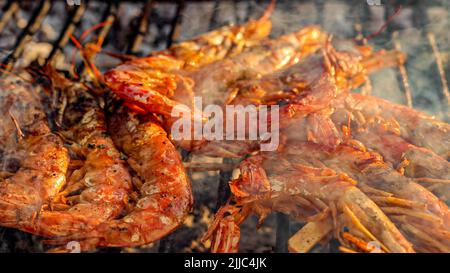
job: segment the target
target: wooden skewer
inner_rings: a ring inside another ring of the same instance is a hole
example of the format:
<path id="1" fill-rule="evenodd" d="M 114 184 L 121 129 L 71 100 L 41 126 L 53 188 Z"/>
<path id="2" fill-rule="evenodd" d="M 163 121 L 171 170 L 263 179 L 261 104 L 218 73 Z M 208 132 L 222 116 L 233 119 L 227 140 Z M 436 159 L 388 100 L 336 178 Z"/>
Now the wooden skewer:
<path id="1" fill-rule="evenodd" d="M 421 203 L 409 200 L 399 198 L 390 196 L 389 197 L 381 196 L 374 196 L 369 198 L 377 204 L 381 203 L 390 204 L 406 207 L 415 208 L 422 208 L 422 209 L 426 207 L 426 205 Z"/>
<path id="2" fill-rule="evenodd" d="M 327 235 L 331 232 L 333 226 L 329 218 L 323 221 L 313 222 L 309 222 L 304 226 L 295 234 L 289 239 L 288 244 L 288 248 L 289 252 L 294 253 L 305 253 L 309 251 Z"/>
<path id="3" fill-rule="evenodd" d="M 344 207 L 344 214 L 348 216 L 351 220 L 351 221 L 359 231 L 360 231 L 371 240 L 377 242 L 380 246 L 383 251 L 388 252 L 389 252 L 389 249 L 368 230 L 361 222 L 350 208 L 345 204 Z"/>
<path id="4" fill-rule="evenodd" d="M 414 181 L 418 182 L 435 183 L 450 184 L 450 180 L 446 179 L 440 179 L 424 177 L 425 178 L 415 178 Z"/>
<path id="5" fill-rule="evenodd" d="M 354 250 L 343 246 L 339 246 L 338 250 L 339 249 L 342 253 L 358 253 L 358 252 Z"/>
<path id="6" fill-rule="evenodd" d="M 401 76 L 405 94 L 407 106 L 412 107 L 413 107 L 413 102 L 411 89 L 409 84 L 409 80 L 406 68 L 405 67 L 400 61 L 399 63 L 399 71 Z M 401 51 L 401 46 L 397 39 L 395 38 L 398 36 L 398 32 L 394 32 L 393 34 L 394 46 L 396 50 Z"/>
<path id="7" fill-rule="evenodd" d="M 404 223 L 403 222 L 402 227 L 409 231 L 411 233 L 432 245 L 444 253 L 448 253 L 450 250 L 447 246 L 438 240 L 434 239 L 433 237 L 429 235 L 425 232 L 419 229 L 408 223 Z"/>
<path id="8" fill-rule="evenodd" d="M 6 178 L 11 176 L 15 174 L 7 171 L 0 171 L 0 178 Z"/>
<path id="9" fill-rule="evenodd" d="M 438 217 L 432 214 L 420 211 L 416 211 L 412 209 L 403 208 L 399 207 L 380 207 L 384 213 L 385 213 L 389 215 L 405 215 L 431 222 L 441 224 L 442 220 Z"/>
<path id="10" fill-rule="evenodd" d="M 24 137 L 25 136 L 22 130 L 21 129 L 19 124 L 16 118 L 11 111 L 9 111 L 9 115 L 15 126 L 17 131 L 17 133 L 19 140 L 22 140 Z"/>
<path id="11" fill-rule="evenodd" d="M 428 39 L 432 48 L 434 54 L 442 85 L 443 91 L 443 93 L 447 100 L 447 104 L 450 105 L 450 94 L 444 68 L 442 57 L 437 46 L 435 36 L 432 32 L 428 32 Z"/>

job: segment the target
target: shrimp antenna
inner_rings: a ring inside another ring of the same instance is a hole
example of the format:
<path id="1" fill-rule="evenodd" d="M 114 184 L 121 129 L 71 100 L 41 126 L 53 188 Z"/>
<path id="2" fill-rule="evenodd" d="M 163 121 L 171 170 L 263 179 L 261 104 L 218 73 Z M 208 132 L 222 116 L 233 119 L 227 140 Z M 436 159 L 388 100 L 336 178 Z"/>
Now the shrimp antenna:
<path id="1" fill-rule="evenodd" d="M 268 20 L 272 14 L 276 4 L 276 0 L 271 0 L 271 1 L 267 7 L 263 14 L 259 20 L 264 21 Z"/>
<path id="2" fill-rule="evenodd" d="M 333 65 L 332 56 L 333 52 L 332 41 L 333 37 L 330 33 L 327 38 L 325 42 L 324 48 L 322 48 L 322 50 L 324 57 L 324 66 L 326 70 L 330 75 L 334 76 L 335 74 L 335 69 Z"/>
<path id="3" fill-rule="evenodd" d="M 7 74 L 7 75 L 15 77 L 29 83 L 32 83 L 32 81 L 23 77 L 20 75 L 9 70 L 8 69 L 5 64 L 0 64 L 0 82 L 4 80 L 2 79 L 1 78 L 2 74 L 1 73 Z"/>
<path id="4" fill-rule="evenodd" d="M 24 137 L 25 136 L 22 130 L 21 129 L 17 119 L 16 118 L 10 110 L 9 109 L 8 113 L 16 128 L 18 136 L 19 141 L 21 141 Z"/>

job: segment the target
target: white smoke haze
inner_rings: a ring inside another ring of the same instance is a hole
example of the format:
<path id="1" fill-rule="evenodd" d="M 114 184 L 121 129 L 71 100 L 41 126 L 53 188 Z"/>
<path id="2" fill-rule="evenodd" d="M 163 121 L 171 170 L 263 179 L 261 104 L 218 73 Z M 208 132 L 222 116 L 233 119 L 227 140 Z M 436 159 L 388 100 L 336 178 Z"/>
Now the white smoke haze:
<path id="1" fill-rule="evenodd" d="M 260 141 L 260 151 L 274 151 L 278 148 L 279 142 L 279 105 L 273 105 L 269 106 L 263 105 L 226 105 L 225 108 L 220 105 L 203 105 L 203 101 L 202 97 L 194 97 L 194 109 L 190 109 L 187 105 L 179 104 L 172 109 L 171 118 L 177 119 L 172 124 L 170 132 L 173 140 L 178 141 L 206 140 L 209 141 L 237 141 Z"/>
<path id="2" fill-rule="evenodd" d="M 435 34 L 437 45 L 441 53 L 448 81 L 449 67 L 450 36 L 448 30 L 450 26 L 448 1 L 433 1 L 436 5 L 428 7 L 422 12 L 428 21 L 423 26 L 414 23 L 418 16 L 416 8 L 405 6 L 393 19 L 390 25 L 390 30 L 385 30 L 368 42 L 378 48 L 393 49 L 394 45 L 390 31 L 394 30 L 398 33 L 396 38 L 408 57 L 406 67 L 412 92 L 414 106 L 442 119 L 448 118 L 448 106 L 443 103 L 442 85 L 433 55 L 426 34 L 431 31 Z M 336 0 L 324 1 L 322 6 L 312 1 L 293 1 L 279 0 L 276 4 L 276 8 L 271 18 L 273 25 L 272 37 L 295 31 L 302 27 L 312 24 L 319 24 L 328 32 L 333 34 L 336 44 L 357 37 L 359 27 L 363 35 L 367 36 L 378 31 L 385 22 L 387 15 L 385 6 L 368 6 L 365 1 L 356 1 Z M 180 29 L 179 41 L 195 37 L 213 28 L 229 24 L 239 24 L 250 18 L 259 18 L 270 1 L 257 1 L 242 1 L 222 1 L 217 5 L 213 2 L 187 2 Z M 60 14 L 65 13 L 68 5 L 63 1 L 56 1 L 42 25 L 25 51 L 27 56 L 18 62 L 21 67 L 28 65 L 31 61 L 37 58 L 42 62 L 50 51 L 49 43 L 55 40 L 58 33 L 62 27 Z M 140 52 L 145 55 L 152 51 L 164 48 L 170 31 L 170 20 L 176 12 L 176 6 L 169 3 L 157 3 L 151 15 L 152 20 L 142 43 Z M 135 30 L 131 23 L 143 12 L 140 3 L 127 2 L 120 5 L 118 13 L 120 18 L 112 30 L 110 40 L 105 46 L 105 50 L 116 52 L 124 52 L 130 34 Z M 404 89 L 397 69 L 389 69 L 376 73 L 372 76 L 373 94 L 401 103 L 405 103 Z M 34 4 L 27 4 L 28 10 L 20 9 L 3 31 L 0 40 L 0 48 L 3 56 L 8 53 L 21 29 L 24 28 Z M 106 3 L 92 1 L 82 18 L 81 25 L 73 35 L 78 38 L 83 31 L 98 23 L 99 14 L 107 7 Z M 70 41 L 57 58 L 57 68 L 68 71 L 74 46 Z M 100 53 L 95 62 L 104 70 L 117 64 L 118 60 Z M 76 59 L 79 64 L 82 60 L 78 55 Z M 396 8 L 390 7 L 390 13 Z"/>
<path id="3" fill-rule="evenodd" d="M 406 7 L 402 11 L 392 22 L 391 28 L 397 31 L 397 40 L 408 57 L 406 66 L 413 99 L 413 106 L 446 121 L 449 121 L 448 106 L 442 92 L 442 87 L 433 52 L 427 39 L 427 32 L 434 32 L 441 53 L 447 78 L 450 81 L 450 34 L 449 1 L 433 1 L 442 3 L 434 7 L 427 7 L 426 13 L 428 20 L 427 24 L 418 26 L 413 22 L 415 9 Z M 379 30 L 385 21 L 387 10 L 383 7 L 367 7 L 365 1 L 323 0 L 323 7 L 319 8 L 314 1 L 295 1 L 279 0 L 271 19 L 274 25 L 271 37 L 275 38 L 283 34 L 295 31 L 307 25 L 318 24 L 334 36 L 335 43 L 340 48 L 348 48 L 352 38 L 359 35 L 354 23 L 360 21 L 362 33 L 366 36 Z M 231 23 L 235 24 L 244 22 L 249 18 L 259 18 L 270 1 L 238 1 L 235 7 L 233 1 L 221 1 L 216 8 L 214 2 L 200 2 L 187 2 L 180 30 L 179 41 L 197 36 L 211 29 Z M 41 64 L 50 51 L 50 43 L 54 41 L 62 26 L 61 15 L 66 13 L 65 1 L 56 1 L 41 28 L 26 47 L 24 58 L 19 61 L 18 65 L 23 68 L 37 58 Z M 139 54 L 145 55 L 153 51 L 165 48 L 170 29 L 171 19 L 176 12 L 175 5 L 164 3 L 158 3 L 150 17 L 150 24 L 143 41 Z M 125 53 L 129 35 L 136 30 L 130 24 L 142 11 L 141 4 L 128 1 L 120 5 L 118 20 L 105 47 L 106 51 Z M 377 72 L 370 76 L 372 87 L 372 94 L 402 104 L 407 103 L 398 69 L 392 68 Z M 0 56 L 4 57 L 10 53 L 16 37 L 25 26 L 30 15 L 29 11 L 20 10 L 0 35 Z M 255 251 L 254 244 L 259 243 L 258 248 L 271 252 L 272 247 L 266 245 L 275 242 L 273 230 L 265 231 L 263 226 L 258 232 L 259 237 L 255 238 L 253 225 L 246 231 L 244 222 L 241 251 Z M 198 196 L 215 191 L 217 187 L 217 172 L 199 173 L 192 175 L 194 190 Z M 95 1 L 91 2 L 74 36 L 79 37 L 83 31 L 98 23 L 106 4 Z M 219 116 L 203 127 L 201 134 L 194 134 L 193 138 L 206 138 L 211 141 L 225 135 L 226 129 L 221 131 L 214 125 L 223 124 Z M 257 138 L 263 140 L 272 140 L 262 145 L 270 145 L 259 149 L 269 151 L 278 146 L 279 138 L 277 128 L 263 126 L 256 126 L 260 130 L 266 128 L 269 132 L 257 131 Z M 377 49 L 394 49 L 392 35 L 386 30 L 368 42 Z M 70 42 L 58 56 L 57 69 L 69 70 L 72 52 L 76 47 Z M 95 59 L 100 68 L 105 71 L 118 63 L 117 59 L 101 54 Z M 307 139 L 305 132 L 292 127 L 285 132 L 298 139 Z M 5 118 L 0 127 L 0 134 L 14 129 L 10 118 Z M 221 162 L 221 159 L 214 159 L 204 156 L 195 156 L 192 162 Z M 216 113 L 223 106 L 215 105 L 207 105 L 204 109 L 206 113 Z M 8 155 L 2 152 L 0 170 L 7 170 L 5 162 L 9 160 Z M 248 120 L 244 118 L 236 129 L 245 128 Z M 1 239 L 0 252 L 7 251 Z M 299 123 L 299 127 L 307 126 L 303 118 Z M 4 105 L 5 99 L 0 95 L 0 105 Z M 255 136 L 244 134 L 244 140 Z M 7 0 L 0 0 L 0 7 L 5 4 Z M 190 133 L 192 130 L 181 130 L 180 133 Z M 233 137 L 243 136 L 236 131 Z M 76 61 L 80 63 L 81 59 L 78 53 Z M 268 222 L 273 224 L 273 218 L 269 217 Z M 207 196 L 216 201 L 216 196 Z M 182 112 L 188 109 L 176 108 Z M 203 134 L 205 127 L 208 134 Z M 24 244 L 29 243 L 24 238 Z"/>

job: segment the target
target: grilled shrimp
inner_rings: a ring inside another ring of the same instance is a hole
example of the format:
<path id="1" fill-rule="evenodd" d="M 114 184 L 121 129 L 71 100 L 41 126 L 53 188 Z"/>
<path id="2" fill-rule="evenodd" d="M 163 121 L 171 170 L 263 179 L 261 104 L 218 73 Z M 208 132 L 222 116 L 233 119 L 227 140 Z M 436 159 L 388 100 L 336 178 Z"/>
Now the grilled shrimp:
<path id="1" fill-rule="evenodd" d="M 272 24 L 269 19 L 274 7 L 274 0 L 268 7 L 262 17 L 257 20 L 252 20 L 243 25 L 231 26 L 226 26 L 173 46 L 165 50 L 154 53 L 144 58 L 139 58 L 126 62 L 104 74 L 105 82 L 111 90 L 134 106 L 133 110 L 140 104 L 140 110 L 144 112 L 150 111 L 170 115 L 170 111 L 164 109 L 173 107 L 177 104 L 171 99 L 178 85 L 183 83 L 182 77 L 176 75 L 181 71 L 189 71 L 218 60 L 235 55 L 256 44 L 270 34 Z"/>
<path id="2" fill-rule="evenodd" d="M 394 120 L 397 122 L 401 136 L 407 141 L 417 146 L 427 148 L 445 159 L 450 158 L 450 125 L 424 113 L 408 107 L 390 102 L 379 98 L 357 94 L 352 94 L 345 99 L 345 108 L 351 111 L 359 111 L 367 119 L 380 117 L 387 121 Z"/>
<path id="3" fill-rule="evenodd" d="M 153 117 L 138 117 L 123 108 L 113 113 L 108 125 L 115 143 L 128 157 L 128 162 L 139 178 L 135 183 L 138 191 L 132 196 L 136 196 L 136 204 L 124 217 L 104 222 L 91 231 L 73 234 L 67 237 L 56 239 L 55 242 L 59 242 L 71 240 L 79 240 L 83 250 L 92 250 L 100 246 L 115 247 L 132 247 L 151 243 L 164 237 L 183 223 L 185 217 L 191 209 L 193 200 L 191 186 L 184 168 L 179 154 L 168 138 L 164 130 Z"/>
<path id="4" fill-rule="evenodd" d="M 381 246 L 383 252 L 413 252 L 411 245 L 375 203 L 371 200 L 355 186 L 355 181 L 348 177 L 325 167 L 315 168 L 301 164 L 289 162 L 282 154 L 273 153 L 254 156 L 244 161 L 240 167 L 241 174 L 240 178 L 230 182 L 231 190 L 236 201 L 236 205 L 226 205 L 219 211 L 213 224 L 204 238 L 212 238 L 211 248 L 213 252 L 237 252 L 239 237 L 239 225 L 250 213 L 254 213 L 260 217 L 259 224 L 272 211 L 280 211 L 300 220 L 311 222 L 330 220 L 329 224 L 333 226 L 335 235 L 343 245 L 350 247 L 357 242 L 366 242 L 366 246 L 358 243 L 358 250 L 370 252 L 366 241 L 377 241 Z"/>
<path id="5" fill-rule="evenodd" d="M 364 143 L 367 147 L 380 153 L 386 161 L 392 163 L 398 171 L 408 177 L 415 178 L 415 180 L 427 187 L 443 200 L 450 200 L 450 188 L 448 184 L 450 180 L 450 163 L 440 156 L 425 148 L 416 146 L 407 142 L 401 137 L 391 132 L 386 132 L 382 129 L 375 130 L 365 129 L 353 134 L 354 138 Z"/>
<path id="6" fill-rule="evenodd" d="M 281 100 L 289 101 L 291 103 L 299 103 L 299 100 L 305 100 L 305 97 L 312 97 L 305 91 L 321 78 L 326 77 L 333 81 L 340 93 L 345 93 L 359 86 L 364 83 L 369 74 L 380 69 L 396 66 L 403 63 L 405 58 L 404 54 L 396 50 L 387 52 L 381 51 L 373 53 L 370 48 L 366 48 L 357 52 L 345 51 L 338 51 L 331 45 L 331 39 L 327 39 L 321 51 L 306 57 L 296 64 L 280 71 L 266 75 L 258 79 L 246 79 L 238 81 L 230 88 L 235 96 L 229 99 L 231 104 L 277 104 Z M 339 94 L 335 92 L 333 98 Z M 358 51 L 358 46 L 354 48 Z"/>
<path id="7" fill-rule="evenodd" d="M 82 162 L 81 167 L 73 171 L 69 178 L 66 188 L 58 194 L 59 200 L 40 213 L 33 225 L 28 227 L 26 231 L 48 237 L 65 236 L 78 232 L 91 230 L 99 224 L 117 217 L 124 211 L 128 202 L 128 195 L 131 190 L 131 178 L 122 156 L 113 143 L 107 132 L 105 116 L 97 101 L 83 85 L 69 81 L 56 74 L 54 70 L 48 69 L 49 76 L 53 83 L 52 92 L 60 91 L 62 96 L 66 98 L 66 106 L 63 110 L 62 124 L 67 130 L 63 132 L 66 140 L 73 142 L 71 151 L 80 156 Z"/>
<path id="8" fill-rule="evenodd" d="M 148 80 L 140 80 L 141 86 L 120 83 L 120 88 L 114 86 L 115 82 L 111 83 L 107 74 L 105 79 L 109 87 L 120 97 L 144 112 L 153 112 L 170 117 L 174 107 L 181 103 L 192 108 L 193 96 L 201 96 L 206 104 L 213 104 L 224 105 L 227 96 L 226 92 L 229 84 L 243 77 L 266 74 L 296 62 L 300 57 L 315 51 L 322 45 L 325 35 L 316 27 L 308 27 L 298 32 L 289 34 L 275 40 L 266 41 L 228 58 L 204 65 L 194 71 L 177 71 L 173 69 L 169 74 L 158 69 L 147 85 Z M 153 87 L 153 81 L 158 81 L 158 88 Z M 167 76 L 163 81 L 159 80 L 163 74 Z"/>
<path id="9" fill-rule="evenodd" d="M 0 168 L 2 175 L 0 179 L 16 172 L 20 166 L 20 160 L 25 156 L 25 151 L 19 147 L 19 139 L 21 135 L 20 127 L 18 127 L 18 123 L 23 125 L 33 123 L 34 119 L 32 111 L 25 111 L 25 106 L 35 104 L 34 100 L 40 100 L 35 96 L 31 96 L 25 97 L 21 100 L 17 99 L 17 94 L 13 94 L 11 87 L 15 84 L 23 85 L 22 81 L 12 77 L 5 82 L 1 84 L 0 89 L 0 114 L 4 117 L 0 123 Z M 11 90 L 8 90 L 8 82 L 9 82 Z"/>
<path id="10" fill-rule="evenodd" d="M 205 104 L 212 104 L 223 105 L 227 96 L 226 92 L 229 86 L 237 80 L 254 76 L 259 77 L 273 72 L 296 63 L 303 57 L 315 52 L 323 46 L 326 36 L 317 26 L 310 26 L 293 33 L 285 35 L 276 39 L 261 42 L 260 44 L 230 58 L 212 63 L 185 75 L 194 81 L 193 92 L 196 96 L 202 96 Z M 180 87 L 185 89 L 186 85 Z"/>
<path id="11" fill-rule="evenodd" d="M 0 180 L 0 225 L 24 230 L 29 225 L 36 219 L 44 206 L 52 202 L 54 198 L 64 185 L 66 180 L 65 175 L 67 171 L 69 160 L 69 155 L 60 138 L 52 133 L 48 127 L 47 120 L 38 96 L 36 88 L 24 81 L 17 81 L 13 80 L 2 87 L 2 91 L 12 100 L 9 111 L 16 124 L 19 138 L 16 148 L 22 151 L 22 156 L 19 157 L 19 169 L 9 177 Z"/>
<path id="12" fill-rule="evenodd" d="M 165 55 L 170 56 L 178 60 L 183 60 L 182 69 L 189 70 L 211 63 L 217 60 L 221 60 L 239 53 L 250 47 L 254 46 L 261 40 L 268 37 L 271 31 L 272 24 L 269 19 L 275 7 L 275 1 L 271 1 L 264 13 L 259 19 L 250 21 L 242 25 L 234 25 L 222 27 L 204 34 L 196 38 L 176 44 L 169 48 L 162 51 L 150 54 L 151 56 L 160 55 Z"/>
<path id="13" fill-rule="evenodd" d="M 448 252 L 450 248 L 450 211 L 447 205 L 440 200 L 428 190 L 412 180 L 402 175 L 389 164 L 384 162 L 380 154 L 367 151 L 363 145 L 341 145 L 334 151 L 312 143 L 303 144 L 291 144 L 284 152 L 290 162 L 307 162 L 314 166 L 325 166 L 339 172 L 345 173 L 358 182 L 362 191 L 369 195 L 398 226 L 406 234 L 408 239 L 414 244 L 414 248 L 418 251 Z"/>
<path id="14" fill-rule="evenodd" d="M 344 97 L 348 94 L 349 90 L 362 84 L 361 78 L 366 78 L 370 72 L 383 68 L 396 65 L 404 59 L 403 54 L 397 51 L 359 54 L 344 51 L 338 52 L 330 45 L 332 41 L 328 40 L 322 51 L 303 58 L 299 63 L 277 72 L 264 76 L 259 79 L 248 79 L 239 81 L 230 88 L 235 95 L 228 104 L 245 105 L 278 104 L 282 101 L 288 103 L 280 108 L 279 121 L 278 127 L 282 130 L 289 131 L 298 131 L 298 126 L 306 117 L 307 123 L 305 133 L 309 134 L 308 139 L 318 141 L 326 145 L 334 146 L 340 143 L 340 138 L 329 117 L 332 112 L 331 106 L 338 97 Z M 237 143 L 230 141 L 214 141 L 194 143 L 192 150 L 197 153 L 201 153 L 216 156 L 238 157 L 249 152 L 259 145 L 255 142 Z M 335 131 L 335 138 L 330 138 L 332 132 L 322 133 L 323 130 Z M 246 121 L 247 126 L 257 126 Z M 293 132 L 283 132 L 289 136 Z"/>
<path id="15" fill-rule="evenodd" d="M 235 94 L 227 104 L 244 105 L 277 104 L 281 100 L 299 100 L 303 97 L 307 97 L 306 93 L 312 89 L 311 87 L 320 80 L 327 81 L 334 83 L 333 79 L 329 74 L 325 66 L 328 52 L 324 50 L 306 57 L 301 60 L 296 64 L 280 71 L 275 72 L 256 79 L 246 79 L 238 81 L 229 88 L 233 91 L 229 92 Z M 330 94 L 332 98 L 336 95 L 337 90 Z"/>
<path id="16" fill-rule="evenodd" d="M 337 127 L 342 128 L 345 126 L 351 125 L 350 133 L 349 137 L 361 142 L 368 148 L 376 151 L 382 155 L 384 160 L 390 163 L 401 173 L 408 177 L 414 178 L 425 185 L 430 187 L 436 194 L 444 200 L 450 199 L 448 184 L 450 180 L 450 164 L 447 160 L 436 154 L 432 151 L 423 147 L 419 147 L 410 143 L 400 136 L 399 124 L 394 120 L 385 120 L 380 117 L 370 117 L 366 119 L 363 114 L 357 111 L 352 112 L 342 108 L 338 108 L 332 116 Z"/>

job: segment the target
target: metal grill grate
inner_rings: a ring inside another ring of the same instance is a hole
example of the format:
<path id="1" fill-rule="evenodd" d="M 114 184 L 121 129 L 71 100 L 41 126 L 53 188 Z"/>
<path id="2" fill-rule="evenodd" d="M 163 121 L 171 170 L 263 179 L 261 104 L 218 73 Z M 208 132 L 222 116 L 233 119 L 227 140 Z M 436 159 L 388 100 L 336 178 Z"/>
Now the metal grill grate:
<path id="1" fill-rule="evenodd" d="M 395 8 L 402 4 L 403 9 L 409 12 L 409 18 L 405 19 L 394 18 L 379 35 L 369 42 L 379 46 L 405 49 L 412 61 L 405 66 L 400 67 L 394 72 L 396 80 L 394 84 L 402 91 L 404 98 L 398 98 L 402 103 L 427 110 L 445 120 L 449 120 L 448 109 L 450 98 L 448 83 L 450 50 L 448 33 L 439 28 L 449 29 L 450 25 L 450 13 L 448 1 L 389 1 L 390 4 L 379 7 L 371 7 L 359 0 L 309 1 L 278 1 L 273 19 L 275 26 L 275 32 L 285 32 L 296 29 L 307 23 L 315 23 L 324 26 L 325 30 L 340 36 L 341 29 L 337 30 L 342 25 L 345 38 L 354 38 L 362 43 L 368 42 L 362 37 L 367 37 L 383 24 L 392 19 L 390 16 L 395 13 Z M 96 1 L 90 0 L 77 5 L 77 1 L 66 1 L 76 5 L 66 6 L 66 14 L 57 16 L 68 19 L 61 20 L 62 27 L 57 37 L 51 44 L 51 50 L 45 60 L 46 63 L 52 61 L 57 54 L 69 46 L 69 37 L 77 32 L 82 31 L 80 26 L 84 15 L 94 3 L 101 2 L 105 6 L 98 22 L 110 22 L 96 30 L 96 39 L 103 39 L 106 47 L 119 36 L 112 26 L 120 26 L 119 11 L 132 4 L 137 6 L 140 11 L 139 15 L 131 20 L 130 27 L 133 31 L 124 48 L 115 48 L 119 52 L 142 55 L 141 46 L 146 45 L 153 25 L 158 32 L 150 43 L 152 48 L 159 48 L 162 41 L 163 46 L 170 46 L 183 36 L 183 27 L 190 24 L 190 20 L 202 13 L 189 14 L 196 9 L 188 9 L 191 5 L 210 7 L 211 18 L 206 29 L 202 26 L 204 31 L 215 28 L 228 22 L 240 23 L 257 14 L 267 5 L 268 1 L 157 1 L 153 0 L 141 1 Z M 17 33 L 13 47 L 3 50 L 9 54 L 2 60 L 2 68 L 10 70 L 23 55 L 26 44 L 30 42 L 42 26 L 46 16 L 52 16 L 52 7 L 58 1 L 42 0 L 33 5 L 32 1 L 9 1 L 4 4 L 0 19 L 0 41 L 8 25 L 23 8 L 32 6 L 27 24 Z M 291 234 L 289 219 L 286 215 L 277 214 L 276 219 L 277 226 L 275 252 L 287 252 L 287 241 Z M 228 182 L 231 176 L 231 172 L 220 172 L 219 177 L 216 209 L 229 198 Z M 164 252 L 176 251 L 174 244 L 176 233 L 161 240 L 159 251 Z M 447 21 L 446 25 L 442 26 L 430 19 L 429 13 L 436 10 L 443 14 Z M 410 46 L 408 38 L 402 32 L 409 29 L 420 36 L 415 38 L 422 43 L 418 47 Z M 375 93 L 381 75 L 374 78 L 361 92 L 379 94 Z M 345 18 L 345 25 L 332 23 L 336 15 L 336 7 L 345 8 L 346 12 L 342 13 Z M 428 73 L 419 74 L 427 69 L 417 68 L 421 58 L 431 58 Z M 172 17 L 162 16 L 157 8 L 163 5 L 174 11 Z M 429 84 L 428 91 L 419 92 L 422 86 Z M 412 24 L 406 28 L 402 25 L 404 19 Z M 286 23 L 288 14 L 296 20 Z M 78 74 L 84 70 L 81 63 L 77 68 Z M 390 97 L 388 89 L 380 93 Z M 186 154 L 183 159 L 187 161 L 192 158 Z M 161 32 L 168 26 L 169 31 L 165 34 Z M 231 163 L 230 159 L 223 159 L 227 163 Z M 432 95 L 434 100 L 426 99 Z M 435 27 L 440 30 L 435 34 Z"/>

